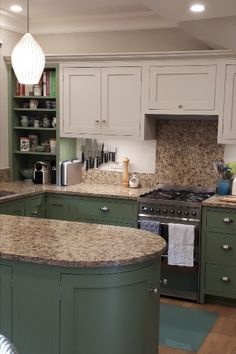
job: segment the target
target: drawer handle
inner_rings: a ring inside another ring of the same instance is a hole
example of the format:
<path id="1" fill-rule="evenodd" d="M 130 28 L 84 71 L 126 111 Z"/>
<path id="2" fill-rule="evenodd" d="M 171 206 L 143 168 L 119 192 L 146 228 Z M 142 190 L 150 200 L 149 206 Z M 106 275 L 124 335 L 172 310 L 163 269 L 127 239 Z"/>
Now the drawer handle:
<path id="1" fill-rule="evenodd" d="M 99 123 L 100 121 L 99 120 L 95 120 L 95 123 Z"/>
<path id="2" fill-rule="evenodd" d="M 226 244 L 224 245 L 223 245 L 220 247 L 224 250 L 228 251 L 232 249 L 232 246 Z"/>
<path id="3" fill-rule="evenodd" d="M 234 221 L 232 219 L 228 218 L 224 218 L 223 221 L 225 223 L 231 223 Z"/>
<path id="4" fill-rule="evenodd" d="M 228 283 L 230 282 L 230 278 L 225 276 L 224 275 L 221 279 L 223 282 Z"/>
<path id="5" fill-rule="evenodd" d="M 108 212 L 109 210 L 109 208 L 105 206 L 104 206 L 99 209 L 103 212 Z"/>
<path id="6" fill-rule="evenodd" d="M 160 294 L 159 293 L 159 289 L 158 288 L 150 287 L 149 289 L 149 293 L 153 294 L 154 295 Z"/>

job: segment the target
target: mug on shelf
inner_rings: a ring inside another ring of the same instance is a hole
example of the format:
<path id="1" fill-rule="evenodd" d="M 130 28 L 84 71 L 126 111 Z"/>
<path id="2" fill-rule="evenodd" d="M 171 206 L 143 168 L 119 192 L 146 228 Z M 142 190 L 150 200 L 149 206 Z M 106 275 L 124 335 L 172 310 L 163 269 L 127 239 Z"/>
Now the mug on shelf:
<path id="1" fill-rule="evenodd" d="M 39 101 L 35 100 L 30 100 L 29 103 L 29 108 L 32 109 L 36 109 L 38 107 Z"/>

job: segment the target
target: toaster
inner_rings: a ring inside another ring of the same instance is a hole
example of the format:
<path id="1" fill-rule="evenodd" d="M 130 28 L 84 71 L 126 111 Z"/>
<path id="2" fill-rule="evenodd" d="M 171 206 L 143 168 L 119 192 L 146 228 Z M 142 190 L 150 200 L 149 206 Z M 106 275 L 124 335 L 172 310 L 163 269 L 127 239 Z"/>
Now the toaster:
<path id="1" fill-rule="evenodd" d="M 78 159 L 74 159 L 70 160 L 66 160 L 61 162 L 61 184 L 62 186 L 66 186 L 80 183 L 82 180 L 82 166 L 83 166 L 82 162 Z"/>

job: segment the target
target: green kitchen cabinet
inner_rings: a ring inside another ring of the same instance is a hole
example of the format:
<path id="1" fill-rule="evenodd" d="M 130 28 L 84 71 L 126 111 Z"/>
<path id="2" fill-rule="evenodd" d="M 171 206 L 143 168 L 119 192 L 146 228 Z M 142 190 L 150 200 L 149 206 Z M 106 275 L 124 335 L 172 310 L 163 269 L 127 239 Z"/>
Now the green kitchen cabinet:
<path id="1" fill-rule="evenodd" d="M 12 340 L 12 266 L 8 265 L 4 265 L 0 264 L 0 333 L 4 335 L 10 340 Z"/>
<path id="2" fill-rule="evenodd" d="M 30 354 L 112 354 L 158 354 L 159 312 L 159 292 L 160 258 L 155 261 L 118 267 L 96 268 L 76 268 L 53 266 L 16 261 L 2 260 L 0 267 L 1 280 L 0 285 L 0 329 L 15 345 L 19 353 Z"/>
<path id="3" fill-rule="evenodd" d="M 19 353 L 30 354 L 59 354 L 59 318 L 60 284 L 60 274 L 55 267 L 51 267 L 23 262 L 15 262 L 13 274 L 13 299 L 12 304 L 13 332 L 13 336 L 12 340 Z"/>
<path id="4" fill-rule="evenodd" d="M 13 215 L 24 216 L 24 199 L 17 199 L 9 202 L 5 202 L 1 204 L 0 205 L 0 213 L 2 214 Z"/>
<path id="5" fill-rule="evenodd" d="M 75 197 L 71 200 L 72 206 L 72 219 L 76 221 L 88 222 L 126 226 L 137 228 L 137 201 L 131 200 L 110 198 L 96 197 Z"/>
<path id="6" fill-rule="evenodd" d="M 201 259 L 201 301 L 205 302 L 205 296 L 215 296 L 225 298 L 236 299 L 236 209 L 215 207 L 203 207 L 202 216 L 202 236 Z"/>
<path id="7" fill-rule="evenodd" d="M 61 309 L 61 327 L 60 344 L 61 354 L 88 354 L 92 353 L 101 354 L 157 354 L 158 346 L 159 295 L 153 294 L 150 290 L 153 286 L 158 287 L 157 269 L 158 265 L 152 265 L 135 270 L 122 269 L 115 269 L 110 273 L 106 271 L 102 273 L 98 271 L 94 274 L 86 275 L 65 273 L 61 275 L 61 286 L 62 290 Z"/>
<path id="8" fill-rule="evenodd" d="M 70 220 L 71 216 L 70 215 L 70 199 L 71 198 L 66 195 L 51 194 L 47 194 L 46 197 L 46 218 L 48 219 L 69 220 Z"/>
<path id="9" fill-rule="evenodd" d="M 45 218 L 45 195 L 43 194 L 32 197 L 28 197 L 24 199 L 25 211 L 25 216 L 43 218 Z"/>

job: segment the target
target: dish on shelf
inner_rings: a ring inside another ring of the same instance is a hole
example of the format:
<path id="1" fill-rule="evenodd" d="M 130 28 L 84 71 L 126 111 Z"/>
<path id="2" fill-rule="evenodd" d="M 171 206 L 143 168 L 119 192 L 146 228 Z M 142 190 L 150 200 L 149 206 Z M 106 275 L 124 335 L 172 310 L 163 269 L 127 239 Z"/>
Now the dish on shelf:
<path id="1" fill-rule="evenodd" d="M 33 179 L 33 168 L 22 168 L 21 171 L 22 176 L 25 178 L 25 181 L 32 181 Z"/>
<path id="2" fill-rule="evenodd" d="M 35 147 L 35 151 L 38 152 L 45 152 L 46 148 L 46 145 L 36 145 Z"/>

